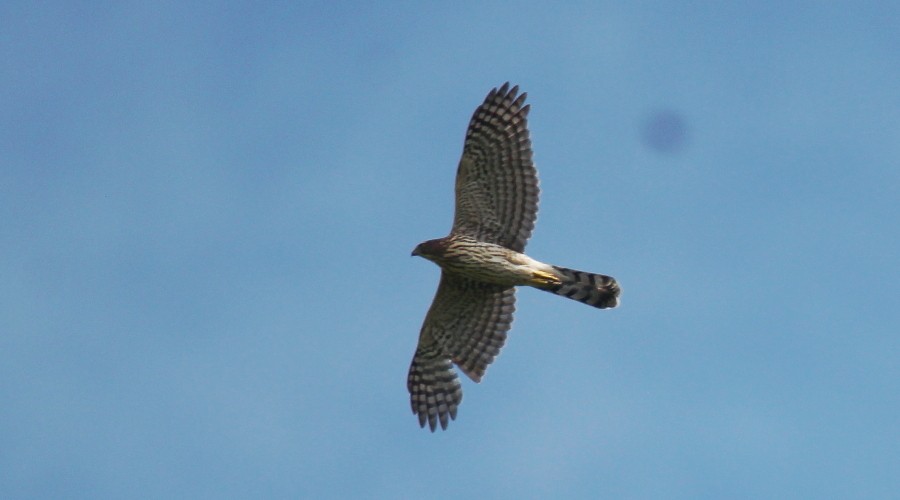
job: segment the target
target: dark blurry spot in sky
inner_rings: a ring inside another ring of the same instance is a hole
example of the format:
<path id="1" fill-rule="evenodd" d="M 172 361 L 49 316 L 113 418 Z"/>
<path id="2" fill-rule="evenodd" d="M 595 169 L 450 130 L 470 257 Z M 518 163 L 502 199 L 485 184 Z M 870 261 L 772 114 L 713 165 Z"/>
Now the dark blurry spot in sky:
<path id="1" fill-rule="evenodd" d="M 641 129 L 642 140 L 647 147 L 659 153 L 669 155 L 678 153 L 685 147 L 687 138 L 687 128 L 686 121 L 679 112 L 665 109 L 659 109 L 651 112 L 643 122 Z"/>

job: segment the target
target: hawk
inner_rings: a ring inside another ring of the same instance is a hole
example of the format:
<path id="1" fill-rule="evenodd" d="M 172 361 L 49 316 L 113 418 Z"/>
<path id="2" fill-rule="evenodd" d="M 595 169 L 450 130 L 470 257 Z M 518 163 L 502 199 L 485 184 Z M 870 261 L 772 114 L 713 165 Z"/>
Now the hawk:
<path id="1" fill-rule="evenodd" d="M 617 307 L 620 290 L 615 278 L 542 263 L 522 253 L 535 224 L 539 193 L 537 173 L 533 161 L 527 121 L 529 106 L 525 105 L 526 93 L 518 94 L 518 85 L 510 88 L 508 82 L 490 92 L 471 118 L 456 176 L 454 221 L 449 236 L 420 243 L 412 252 L 437 264 L 442 270 L 439 286 L 421 329 L 417 348 L 409 371 L 407 383 L 413 411 L 423 429 L 427 423 L 433 433 L 439 423 L 443 430 L 455 416 L 463 395 L 454 364 L 473 381 L 479 382 L 504 344 L 513 319 L 516 286 L 529 286 L 582 302 L 601 309 Z"/>

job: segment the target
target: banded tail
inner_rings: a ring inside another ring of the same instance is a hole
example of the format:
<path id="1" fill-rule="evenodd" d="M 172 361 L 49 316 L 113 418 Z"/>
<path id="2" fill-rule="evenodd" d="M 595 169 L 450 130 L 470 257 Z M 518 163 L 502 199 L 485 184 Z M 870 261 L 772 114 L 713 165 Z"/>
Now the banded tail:
<path id="1" fill-rule="evenodd" d="M 551 266 L 562 280 L 561 284 L 548 286 L 541 289 L 602 309 L 615 307 L 619 304 L 618 297 L 621 291 L 615 279 L 609 276 L 580 271 L 557 266 Z"/>

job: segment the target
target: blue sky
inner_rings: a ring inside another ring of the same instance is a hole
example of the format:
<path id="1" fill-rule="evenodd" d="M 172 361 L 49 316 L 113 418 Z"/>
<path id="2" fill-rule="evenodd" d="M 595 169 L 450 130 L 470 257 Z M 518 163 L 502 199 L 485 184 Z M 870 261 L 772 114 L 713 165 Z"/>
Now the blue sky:
<path id="1" fill-rule="evenodd" d="M 900 294 L 900 37 L 900 7 L 894 2 L 647 2 L 383 4 L 326 2 L 242 3 L 127 2 L 103 6 L 88 2 L 5 2 L 0 11 L 0 496 L 7 498 L 447 497 L 812 498 L 886 497 L 900 489 L 900 310 L 894 305 Z M 517 317 L 506 347 L 480 385 L 464 381 L 465 400 L 448 432 L 421 431 L 409 409 L 404 377 L 440 273 L 431 263 L 408 255 L 417 242 L 445 235 L 451 223 L 453 178 L 468 118 L 490 89 L 508 80 L 529 93 L 531 134 L 543 189 L 538 223 L 527 252 L 542 261 L 614 275 L 623 286 L 622 307 L 605 312 L 533 290 L 520 290 Z M 646 136 L 655 116 L 680 118 L 683 135 L 673 148 L 655 148 Z"/>

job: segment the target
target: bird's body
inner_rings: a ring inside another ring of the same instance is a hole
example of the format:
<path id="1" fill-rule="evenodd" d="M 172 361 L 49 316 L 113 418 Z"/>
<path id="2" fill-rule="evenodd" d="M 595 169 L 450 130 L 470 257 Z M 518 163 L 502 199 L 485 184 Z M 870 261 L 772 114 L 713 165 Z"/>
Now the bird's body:
<path id="1" fill-rule="evenodd" d="M 477 281 L 507 287 L 525 285 L 535 286 L 550 280 L 548 284 L 557 282 L 552 273 L 552 266 L 539 262 L 522 253 L 514 251 L 499 245 L 483 242 L 469 236 L 455 236 L 424 242 L 417 247 L 413 254 L 433 261 L 446 271 Z"/>
<path id="2" fill-rule="evenodd" d="M 442 268 L 441 283 L 421 330 L 418 347 L 409 371 L 408 384 L 413 412 L 423 428 L 427 423 L 433 432 L 438 424 L 443 428 L 455 417 L 462 394 L 453 363 L 477 383 L 504 344 L 515 307 L 515 286 L 530 286 L 601 308 L 616 307 L 620 288 L 612 277 L 542 263 L 523 253 L 536 219 L 539 189 L 526 120 L 529 107 L 523 105 L 526 94 L 518 95 L 518 88 L 505 85 L 491 91 L 470 122 L 456 180 L 456 211 L 450 235 L 418 244 L 412 254 L 431 260 Z"/>

